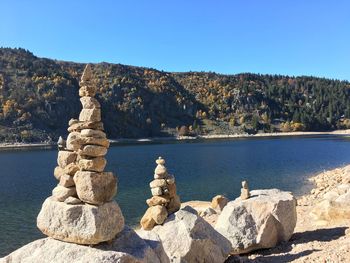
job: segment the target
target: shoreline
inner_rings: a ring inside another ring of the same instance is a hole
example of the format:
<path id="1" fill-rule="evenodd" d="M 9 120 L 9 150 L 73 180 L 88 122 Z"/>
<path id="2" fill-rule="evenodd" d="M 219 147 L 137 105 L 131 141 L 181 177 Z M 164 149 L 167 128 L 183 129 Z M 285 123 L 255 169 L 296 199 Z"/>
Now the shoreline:
<path id="1" fill-rule="evenodd" d="M 349 190 L 350 184 L 350 163 L 336 168 L 322 171 L 315 173 L 306 179 L 313 185 L 309 192 L 297 197 L 297 223 L 292 238 L 288 241 L 268 250 L 255 251 L 239 257 L 240 262 L 319 262 L 322 258 L 324 262 L 347 262 L 350 257 L 350 222 L 346 216 L 343 216 L 337 212 L 332 214 L 332 210 L 327 210 L 329 206 L 322 206 L 326 201 L 331 205 L 334 201 L 329 200 L 330 194 L 334 195 L 337 190 L 339 195 L 346 193 L 344 189 L 345 185 Z M 350 209 L 350 206 L 345 203 L 341 210 Z M 320 218 L 320 215 L 326 215 L 330 218 Z M 326 209 L 321 213 L 321 209 Z M 275 258 L 279 260 L 271 260 Z"/>
<path id="2" fill-rule="evenodd" d="M 247 134 L 222 134 L 204 135 L 200 135 L 193 137 L 189 136 L 167 137 L 155 137 L 149 138 L 129 139 L 125 138 L 115 139 L 110 139 L 111 146 L 133 144 L 149 144 L 156 143 L 179 142 L 191 141 L 212 140 L 220 139 L 224 140 L 228 139 L 251 138 L 257 138 L 280 137 L 291 137 L 306 136 L 329 135 L 350 136 L 350 129 L 345 130 L 338 130 L 326 132 L 283 132 L 269 133 Z M 54 149 L 58 145 L 55 143 L 0 143 L 0 150 L 15 150 L 38 149 Z"/>

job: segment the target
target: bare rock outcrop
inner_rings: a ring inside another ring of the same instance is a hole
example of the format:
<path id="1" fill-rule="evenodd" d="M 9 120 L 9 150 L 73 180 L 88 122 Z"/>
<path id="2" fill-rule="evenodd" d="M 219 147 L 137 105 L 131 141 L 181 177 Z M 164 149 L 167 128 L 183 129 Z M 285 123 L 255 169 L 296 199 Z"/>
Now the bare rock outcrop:
<path id="1" fill-rule="evenodd" d="M 186 207 L 169 216 L 163 224 L 155 226 L 151 231 L 139 230 L 137 232 L 143 239 L 156 242 L 161 241 L 162 246 L 155 250 L 157 253 L 159 258 L 164 258 L 163 248 L 169 260 L 163 262 L 186 263 L 198 262 L 205 263 L 223 263 L 231 250 L 231 244 L 223 235 L 214 230 L 214 228 L 198 215 L 196 211 L 190 207 Z"/>
<path id="2" fill-rule="evenodd" d="M 24 262 L 33 263 L 31 262 L 40 263 L 112 263 L 116 262 L 127 263 L 158 263 L 165 262 L 160 260 L 148 243 L 142 239 L 131 229 L 126 227 L 123 231 L 118 234 L 111 242 L 98 245 L 93 247 L 64 242 L 50 238 L 43 238 L 30 243 L 17 250 L 0 260 L 1 263 L 11 263 Z M 154 241 L 152 245 L 156 246 L 156 241 Z"/>
<path id="3" fill-rule="evenodd" d="M 272 248 L 281 242 L 289 240 L 293 233 L 296 223 L 297 218 L 296 209 L 296 200 L 290 192 L 286 192 L 275 189 L 257 190 L 250 191 L 250 198 L 243 200 L 239 198 L 227 204 L 219 216 L 215 229 L 229 240 L 232 245 L 232 249 L 231 254 L 239 254 L 263 248 Z"/>

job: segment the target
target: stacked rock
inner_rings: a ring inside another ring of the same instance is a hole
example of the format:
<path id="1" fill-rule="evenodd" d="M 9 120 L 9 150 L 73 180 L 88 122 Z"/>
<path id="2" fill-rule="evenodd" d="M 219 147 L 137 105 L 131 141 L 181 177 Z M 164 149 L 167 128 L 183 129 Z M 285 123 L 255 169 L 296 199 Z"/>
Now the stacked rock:
<path id="1" fill-rule="evenodd" d="M 249 198 L 250 198 L 250 194 L 247 181 L 242 181 L 241 195 L 240 196 L 241 200 L 245 200 Z"/>
<path id="2" fill-rule="evenodd" d="M 165 166 L 165 160 L 160 156 L 156 161 L 157 166 L 155 170 L 154 180 L 150 182 L 152 197 L 146 201 L 147 205 L 149 206 L 141 220 L 141 225 L 144 230 L 150 230 L 157 224 L 161 224 L 165 221 L 169 214 L 173 213 L 179 210 L 181 205 L 180 199 L 176 192 L 176 188 L 175 179 L 173 175 L 168 174 L 167 170 Z"/>
<path id="3" fill-rule="evenodd" d="M 117 203 L 112 200 L 117 191 L 116 178 L 112 172 L 103 172 L 107 162 L 104 157 L 110 144 L 103 130 L 103 124 L 101 120 L 101 108 L 99 102 L 95 99 L 96 89 L 91 80 L 91 67 L 87 64 L 81 79 L 79 92 L 82 109 L 79 116 L 79 120 L 73 119 L 69 121 L 69 133 L 66 143 L 63 139 L 59 139 L 58 165 L 55 169 L 54 174 L 59 181 L 58 185 L 52 192 L 52 196 L 45 201 L 38 217 L 37 223 L 40 230 L 45 234 L 56 239 L 82 244 L 95 244 L 113 239 L 124 227 L 124 218 Z"/>

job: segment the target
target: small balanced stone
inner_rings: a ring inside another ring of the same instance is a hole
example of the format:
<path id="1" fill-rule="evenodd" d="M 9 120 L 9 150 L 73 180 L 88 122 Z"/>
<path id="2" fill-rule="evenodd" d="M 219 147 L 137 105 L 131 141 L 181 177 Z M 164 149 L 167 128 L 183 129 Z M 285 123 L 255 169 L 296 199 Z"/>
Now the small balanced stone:
<path id="1" fill-rule="evenodd" d="M 242 181 L 241 196 L 240 195 L 241 200 L 245 200 L 249 198 L 250 198 L 250 194 L 247 181 Z"/>

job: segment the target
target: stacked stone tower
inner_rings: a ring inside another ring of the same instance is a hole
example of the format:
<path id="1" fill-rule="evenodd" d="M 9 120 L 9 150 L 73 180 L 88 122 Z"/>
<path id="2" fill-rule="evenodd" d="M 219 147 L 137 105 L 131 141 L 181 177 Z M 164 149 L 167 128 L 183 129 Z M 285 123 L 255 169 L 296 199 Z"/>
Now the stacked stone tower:
<path id="1" fill-rule="evenodd" d="M 156 161 L 157 166 L 155 169 L 154 180 L 150 182 L 152 197 L 146 201 L 147 205 L 149 206 L 141 220 L 141 224 L 142 228 L 146 230 L 150 230 L 157 224 L 161 224 L 165 221 L 169 214 L 173 213 L 180 209 L 181 204 L 179 196 L 176 193 L 176 188 L 175 179 L 173 175 L 168 174 L 167 170 L 165 166 L 165 160 L 160 156 Z"/>
<path id="2" fill-rule="evenodd" d="M 79 92 L 82 109 L 79 116 L 79 120 L 73 119 L 69 121 L 69 134 L 65 143 L 60 139 L 58 158 L 58 165 L 55 169 L 54 174 L 59 183 L 52 191 L 52 196 L 46 199 L 38 216 L 37 223 L 39 229 L 45 234 L 56 239 L 81 244 L 95 244 L 113 239 L 124 227 L 124 219 L 118 204 L 112 200 L 117 191 L 116 178 L 112 172 L 103 172 L 107 162 L 104 157 L 109 146 L 109 142 L 103 130 L 103 124 L 101 120 L 101 108 L 99 103 L 94 97 L 97 89 L 91 80 L 91 67 L 87 64 L 81 79 Z"/>

